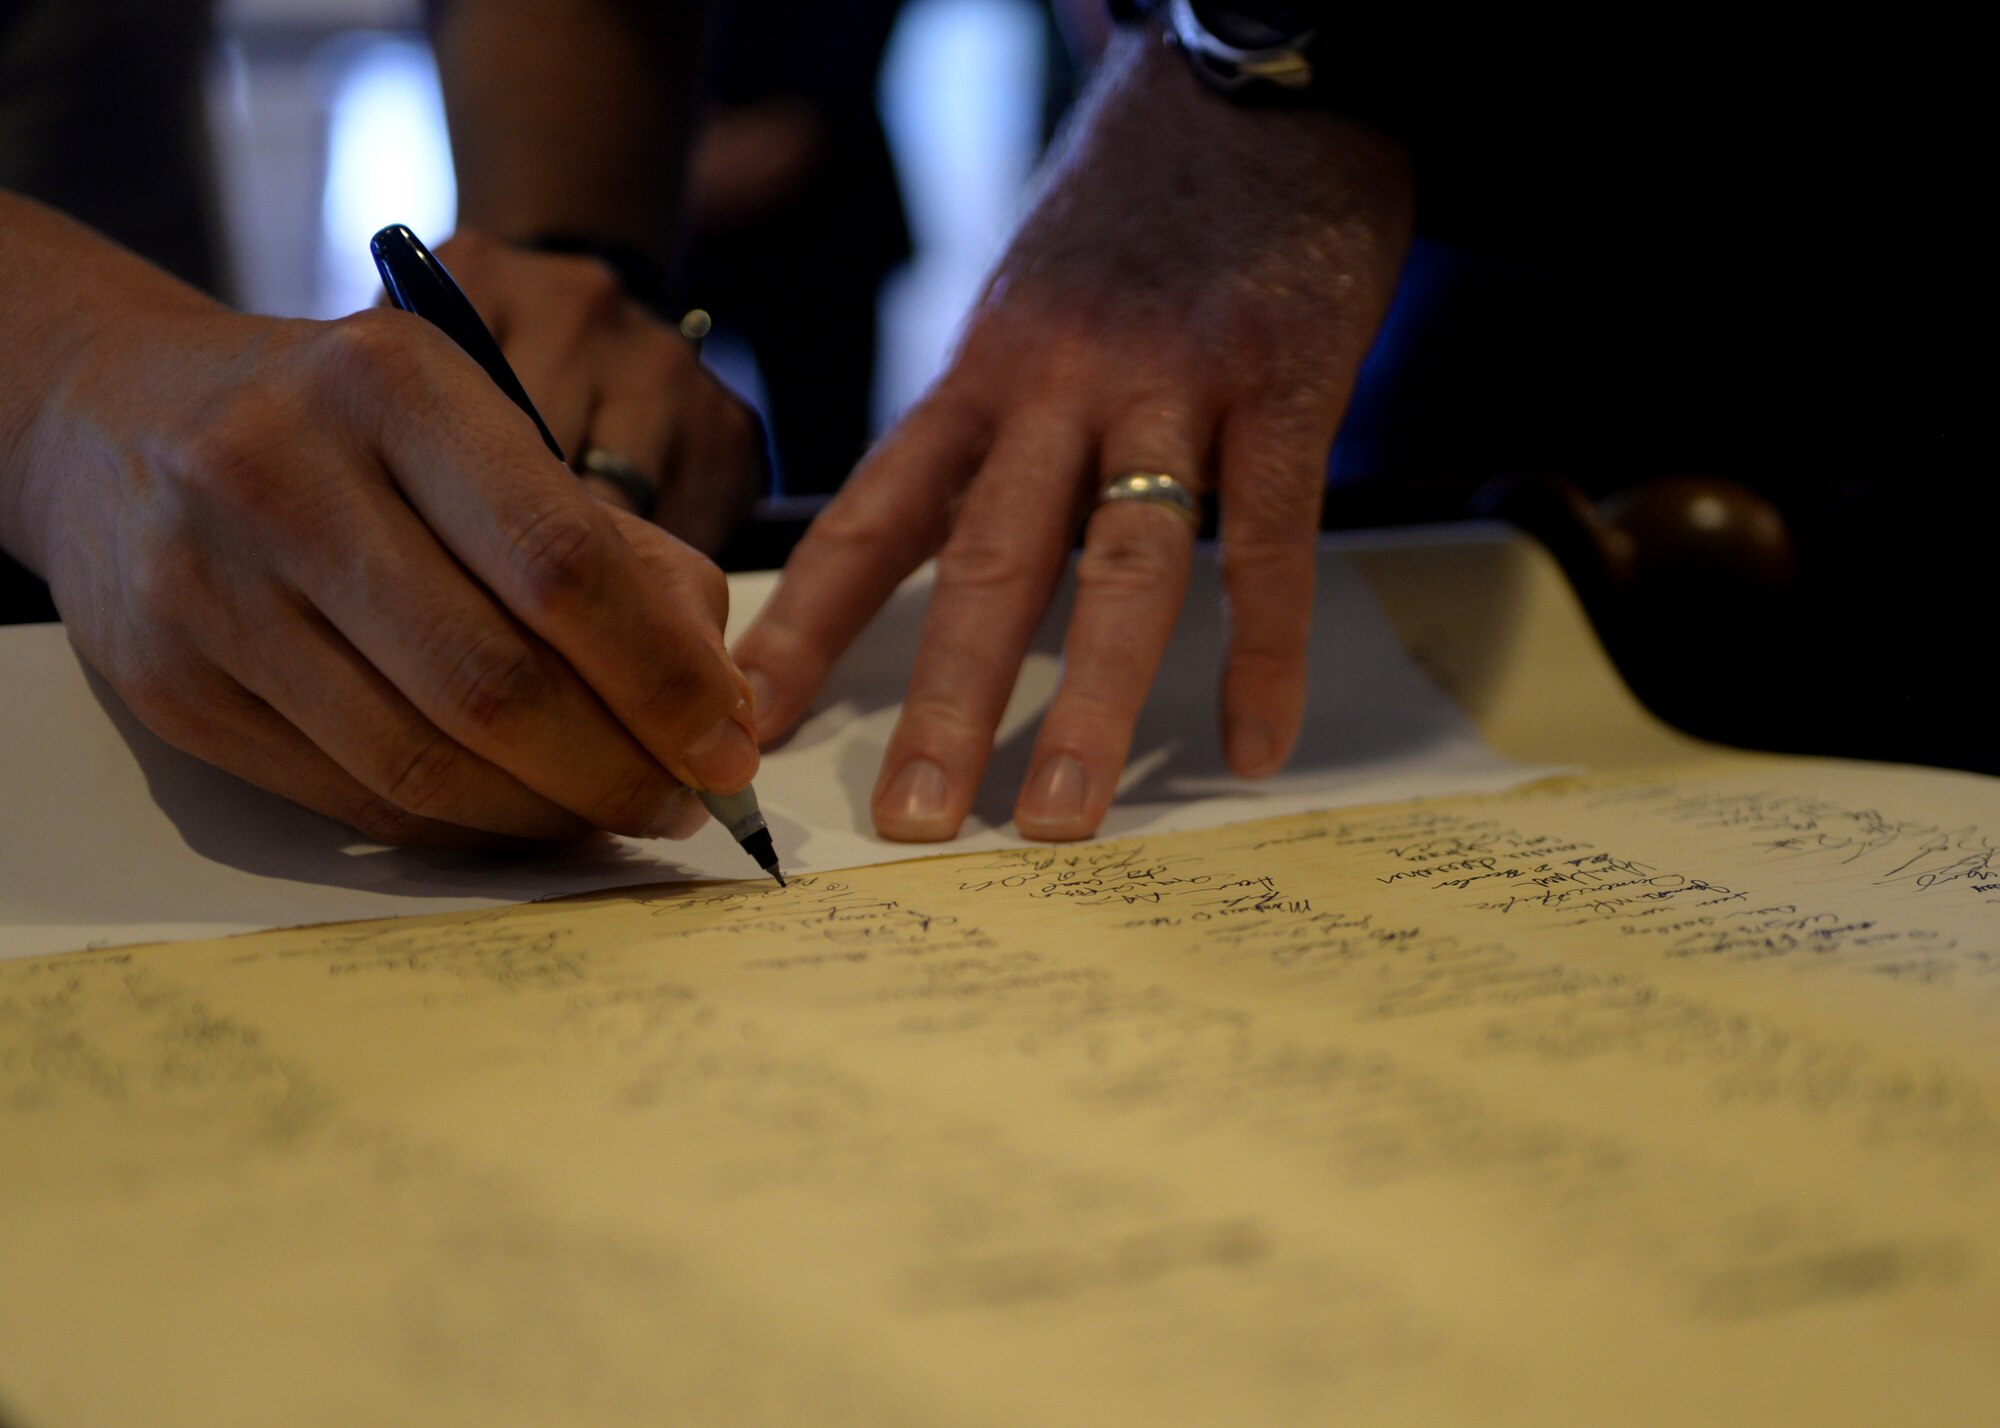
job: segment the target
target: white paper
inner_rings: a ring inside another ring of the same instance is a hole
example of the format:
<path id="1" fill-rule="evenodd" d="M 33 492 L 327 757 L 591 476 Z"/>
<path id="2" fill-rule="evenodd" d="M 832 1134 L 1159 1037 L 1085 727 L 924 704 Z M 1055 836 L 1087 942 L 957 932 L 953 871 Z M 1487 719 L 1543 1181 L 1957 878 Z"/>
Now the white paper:
<path id="1" fill-rule="evenodd" d="M 612 838 L 511 861 L 365 844 L 350 831 L 182 755 L 149 733 L 81 663 L 59 626 L 0 628 L 0 669 L 7 671 L 0 723 L 0 957 L 324 922 L 494 905 L 653 881 L 755 877 L 755 866 L 713 824 L 682 844 Z M 1510 786 L 1547 771 L 1510 762 L 1487 747 L 1470 720 L 1410 661 L 1336 537 L 1321 552 L 1308 719 L 1297 751 L 1284 773 L 1255 784 L 1230 775 L 1219 755 L 1216 685 L 1224 644 L 1224 606 L 1212 552 L 1198 561 L 1186 609 L 1138 728 L 1121 798 L 1102 828 L 1103 837 L 1198 828 L 1307 809 Z M 985 784 L 962 837 L 944 846 L 888 843 L 871 834 L 867 804 L 898 710 L 928 595 L 928 571 L 913 577 L 837 668 L 813 715 L 766 759 L 755 785 L 786 870 L 802 872 L 1019 844 L 1008 820 L 1041 712 L 1055 686 L 1070 591 L 1059 594 L 1035 641 L 1001 728 Z M 733 576 L 731 637 L 742 631 L 775 584 L 775 574 Z"/>

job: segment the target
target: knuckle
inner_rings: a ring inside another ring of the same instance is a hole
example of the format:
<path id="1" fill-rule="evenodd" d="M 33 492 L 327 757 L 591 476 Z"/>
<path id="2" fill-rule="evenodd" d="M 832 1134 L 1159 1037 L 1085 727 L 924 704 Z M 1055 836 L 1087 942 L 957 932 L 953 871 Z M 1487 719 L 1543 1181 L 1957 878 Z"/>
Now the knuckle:
<path id="1" fill-rule="evenodd" d="M 500 730 L 546 702 L 550 678 L 529 648 L 511 637 L 496 632 L 475 640 L 456 663 L 444 682 L 441 703 L 461 727 L 488 732 Z"/>
<path id="2" fill-rule="evenodd" d="M 590 257 L 570 256 L 556 259 L 561 286 L 567 300 L 580 311 L 594 317 L 609 317 L 621 312 L 626 302 L 624 291 L 615 273 L 604 263 Z"/>
<path id="3" fill-rule="evenodd" d="M 1256 439 L 1242 441 L 1228 456 L 1223 477 L 1227 496 L 1234 502 L 1248 501 L 1263 508 L 1275 507 L 1290 513 L 1315 501 L 1324 484 L 1331 444 L 1331 436 L 1309 435 L 1291 429 L 1290 418 L 1260 414 L 1256 419 Z"/>
<path id="4" fill-rule="evenodd" d="M 128 557 L 124 577 L 128 589 L 151 618 L 169 626 L 184 626 L 197 622 L 210 583 L 205 558 L 190 545 L 177 540 L 147 541 Z"/>
<path id="5" fill-rule="evenodd" d="M 531 607 L 543 614 L 557 614 L 587 603 L 599 585 L 606 556 L 603 527 L 587 503 L 549 504 L 528 517 L 513 537 L 511 554 Z"/>
<path id="6" fill-rule="evenodd" d="M 941 695 L 926 694 L 912 697 L 906 705 L 899 734 L 907 737 L 910 731 L 916 731 L 926 738 L 935 740 L 941 737 L 950 743 L 990 741 L 991 730 L 983 726 L 973 713 Z"/>
<path id="7" fill-rule="evenodd" d="M 897 527 L 884 503 L 843 499 L 836 497 L 812 522 L 808 536 L 814 543 L 837 556 L 859 556 L 882 548 L 890 544 L 897 533 Z"/>
<path id="8" fill-rule="evenodd" d="M 599 800 L 590 819 L 595 826 L 612 830 L 636 833 L 644 831 L 674 795 L 675 785 L 663 775 L 648 774 L 631 780 Z"/>
<path id="9" fill-rule="evenodd" d="M 106 669 L 107 677 L 123 701 L 146 726 L 175 747 L 185 749 L 204 731 L 205 723 L 190 707 L 179 683 L 158 663 L 142 661 Z"/>
<path id="10" fill-rule="evenodd" d="M 370 795 L 363 798 L 348 811 L 345 821 L 359 833 L 373 841 L 394 846 L 418 845 L 426 841 L 427 826 L 425 820 L 382 797 Z"/>
<path id="11" fill-rule="evenodd" d="M 1122 699 L 1108 689 L 1071 687 L 1063 692 L 1060 710 L 1053 710 L 1045 725 L 1045 738 L 1049 730 L 1060 729 L 1059 740 L 1081 752 L 1099 750 L 1130 738 L 1138 704 L 1143 697 L 1144 687 L 1129 690 L 1130 698 Z"/>
<path id="12" fill-rule="evenodd" d="M 1248 680 L 1255 684 L 1266 685 L 1296 680 L 1301 676 L 1304 650 L 1303 642 L 1290 642 L 1275 634 L 1266 634 L 1254 640 L 1239 639 L 1228 655 L 1226 669 L 1230 681 Z"/>
<path id="13" fill-rule="evenodd" d="M 416 748 L 402 749 L 389 765 L 382 783 L 382 793 L 397 807 L 416 813 L 435 814 L 450 803 L 460 784 L 465 767 L 463 750 L 453 741 L 440 733 L 418 741 Z"/>
<path id="14" fill-rule="evenodd" d="M 1305 577 L 1314 569 L 1316 523 L 1295 520 L 1289 529 L 1276 525 L 1247 528 L 1240 524 L 1222 543 L 1221 566 L 1225 581 L 1233 587 L 1239 582 L 1248 583 L 1289 582 Z"/>
<path id="15" fill-rule="evenodd" d="M 1242 536 L 1264 544 L 1292 544 L 1308 539 L 1316 529 L 1316 490 L 1284 473 L 1273 472 L 1265 479 L 1251 473 L 1251 478 L 1232 482 L 1225 495 L 1225 519 L 1233 519 Z"/>
<path id="16" fill-rule="evenodd" d="M 703 731 L 728 712 L 724 701 L 714 693 L 719 686 L 704 678 L 692 663 L 669 660 L 661 663 L 641 701 L 641 709 L 647 717 L 692 735 Z"/>
<path id="17" fill-rule="evenodd" d="M 418 360 L 417 341 L 423 325 L 406 314 L 387 309 L 368 309 L 325 324 L 319 336 L 326 382 L 338 388 L 375 392 L 401 385 L 411 380 Z"/>
<path id="18" fill-rule="evenodd" d="M 173 442 L 165 463 L 178 489 L 204 509 L 248 516 L 270 509 L 284 488 L 280 470 L 279 448 L 297 426 L 289 403 L 275 395 L 244 390 L 203 414 L 202 418 Z"/>
<path id="19" fill-rule="evenodd" d="M 718 624 L 725 624 L 730 602 L 730 591 L 727 578 L 720 567 L 705 559 L 696 569 L 694 577 L 697 587 L 697 594 L 705 608 L 715 614 Z"/>
<path id="20" fill-rule="evenodd" d="M 702 370 L 686 342 L 657 322 L 648 322 L 638 330 L 629 346 L 627 364 L 639 377 L 639 385 L 650 392 L 677 387 L 697 377 Z"/>
<path id="21" fill-rule="evenodd" d="M 741 667 L 758 669 L 772 679 L 775 691 L 816 687 L 825 674 L 829 661 L 828 646 L 783 612 L 762 612 L 737 644 L 733 655 Z M 777 702 L 784 703 L 781 692 Z"/>
<path id="22" fill-rule="evenodd" d="M 1201 417 L 1213 404 L 1208 392 L 1174 373 L 1134 372 L 1129 379 L 1130 385 L 1107 425 L 1107 446 L 1123 449 L 1135 448 L 1145 462 L 1181 456 L 1184 465 L 1198 466 L 1198 462 L 1184 459 L 1203 454 L 1186 449 L 1203 426 Z"/>
<path id="23" fill-rule="evenodd" d="M 983 441 L 989 440 L 995 427 L 995 410 L 990 389 L 954 367 L 920 398 L 903 419 L 903 424 L 926 424 L 969 431 Z"/>
<path id="24" fill-rule="evenodd" d="M 1112 534 L 1087 542 L 1076 564 L 1078 588 L 1096 593 L 1152 595 L 1174 582 L 1184 557 L 1178 558 L 1154 542 L 1121 534 Z"/>
<path id="25" fill-rule="evenodd" d="M 1033 573 L 1027 554 L 1016 544 L 1005 539 L 981 524 L 968 524 L 960 527 L 952 536 L 941 555 L 938 570 L 938 586 L 974 593 L 1014 591 L 1028 583 Z"/>

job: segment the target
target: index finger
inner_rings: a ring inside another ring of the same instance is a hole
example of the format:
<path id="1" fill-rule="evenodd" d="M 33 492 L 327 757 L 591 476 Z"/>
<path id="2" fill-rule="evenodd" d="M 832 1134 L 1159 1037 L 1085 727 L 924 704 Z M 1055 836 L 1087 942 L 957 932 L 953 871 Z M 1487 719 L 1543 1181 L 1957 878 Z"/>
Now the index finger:
<path id="1" fill-rule="evenodd" d="M 951 501 L 970 478 L 987 442 L 985 420 L 962 406 L 934 399 L 917 408 L 873 451 L 810 528 L 789 559 L 777 590 L 737 646 L 737 660 L 757 690 L 757 732 L 768 742 L 799 719 L 835 661 L 912 570 L 941 546 L 949 528 Z"/>
<path id="2" fill-rule="evenodd" d="M 512 613 L 562 655 L 629 731 L 675 775 L 694 786 L 732 792 L 748 783 L 758 765 L 746 685 L 722 646 L 721 629 L 704 600 L 650 577 L 606 512 L 543 447 L 531 423 L 472 362 L 419 320 L 385 312 L 380 323 L 357 326 L 351 340 L 388 348 L 369 352 L 354 394 L 366 403 L 360 419 L 376 438 L 399 488 L 439 538 Z"/>

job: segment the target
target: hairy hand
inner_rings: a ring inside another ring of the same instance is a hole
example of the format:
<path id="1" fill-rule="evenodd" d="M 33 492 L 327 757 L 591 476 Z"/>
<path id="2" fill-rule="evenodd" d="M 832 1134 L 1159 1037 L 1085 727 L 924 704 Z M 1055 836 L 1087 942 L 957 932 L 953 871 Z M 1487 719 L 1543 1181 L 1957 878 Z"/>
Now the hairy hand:
<path id="1" fill-rule="evenodd" d="M 902 717 L 888 747 L 872 804 L 876 828 L 888 837 L 930 841 L 955 835 L 975 795 L 1017 670 L 1081 527 L 1085 534 L 1059 692 L 1043 721 L 1015 813 L 1022 833 L 1055 840 L 1090 836 L 1111 802 L 1135 721 L 1185 596 L 1194 535 L 1174 512 L 1135 503 L 1096 507 L 1104 483 L 1132 470 L 1165 472 L 1218 497 L 1231 634 L 1221 693 L 1227 760 L 1243 776 L 1267 775 L 1285 760 L 1302 724 L 1307 625 L 1326 458 L 1357 370 L 1386 308 L 1408 239 L 1411 183 L 1402 151 L 1375 132 L 1324 113 L 1237 107 L 1201 89 L 1176 54 L 1127 36 L 1106 61 L 1105 74 L 937 384 L 870 456 L 801 542 L 772 601 L 736 651 L 759 696 L 758 733 L 772 739 L 802 716 L 833 662 L 914 566 L 937 553 L 937 579 Z"/>

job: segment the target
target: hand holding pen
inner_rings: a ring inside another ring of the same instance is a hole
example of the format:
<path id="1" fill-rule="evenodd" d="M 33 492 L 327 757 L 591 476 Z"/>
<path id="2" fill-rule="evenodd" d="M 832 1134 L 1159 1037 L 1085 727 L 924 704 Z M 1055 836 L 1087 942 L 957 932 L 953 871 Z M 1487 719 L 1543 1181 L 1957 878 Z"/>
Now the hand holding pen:
<path id="1" fill-rule="evenodd" d="M 236 314 L 47 209 L 0 194 L 10 317 L 22 333 L 89 333 L 88 341 L 21 342 L 0 402 L 0 543 L 49 580 L 72 641 L 144 724 L 178 748 L 386 843 L 466 847 L 572 838 L 598 830 L 682 837 L 708 816 L 687 783 L 741 791 L 759 766 L 745 685 L 721 643 L 727 588 L 716 567 L 656 527 L 609 511 L 546 451 L 531 421 L 433 325 L 383 309 L 323 323 Z"/>
<path id="2" fill-rule="evenodd" d="M 782 886 L 784 881 L 772 843 L 748 780 L 749 768 L 736 777 L 752 719 L 748 688 L 720 645 L 720 628 L 726 615 L 726 589 L 713 567 L 700 562 L 714 577 L 709 583 L 713 621 L 704 638 L 710 660 L 718 656 L 735 682 L 737 698 L 725 715 L 690 742 L 651 747 L 754 858 Z M 543 421 L 496 342 L 447 271 L 407 227 L 392 225 L 376 233 L 370 248 L 393 304 L 433 324 L 476 362 L 508 400 L 533 423 L 534 431 L 566 477 L 562 448 Z M 658 574 L 663 592 L 682 585 L 681 565 L 699 558 L 651 524 L 611 507 L 606 509 L 644 568 Z M 737 766 L 726 769 L 720 778 L 702 762 L 713 753 L 737 755 Z M 655 696 L 636 712 L 670 720 L 674 713 Z M 567 597 L 572 580 L 567 575 L 555 593 Z M 570 574 L 588 579 L 595 573 L 580 567 Z M 747 747 L 753 769 L 757 752 L 752 742 Z"/>

